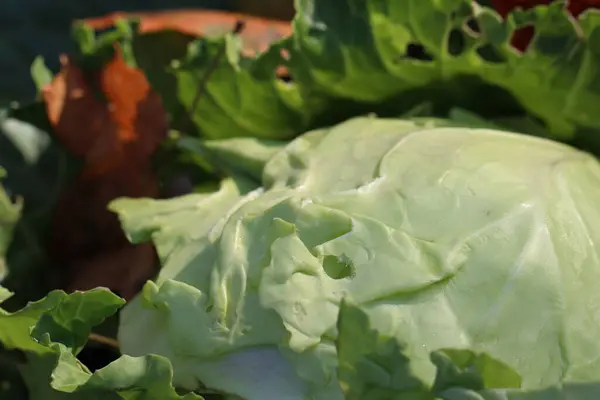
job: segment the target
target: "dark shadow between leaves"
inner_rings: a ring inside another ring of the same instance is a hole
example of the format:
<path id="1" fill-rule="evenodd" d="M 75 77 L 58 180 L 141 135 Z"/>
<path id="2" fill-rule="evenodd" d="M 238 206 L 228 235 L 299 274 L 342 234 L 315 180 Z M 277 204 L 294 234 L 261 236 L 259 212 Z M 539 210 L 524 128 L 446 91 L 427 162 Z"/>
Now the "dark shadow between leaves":
<path id="1" fill-rule="evenodd" d="M 14 236 L 7 255 L 8 276 L 1 284 L 16 294 L 3 304 L 3 308 L 13 311 L 22 307 L 27 301 L 36 300 L 46 295 L 48 291 L 57 287 L 59 281 L 57 268 L 50 263 L 45 252 L 45 244 L 48 234 L 49 222 L 55 205 L 62 190 L 79 168 L 79 163 L 58 145 L 46 131 L 36 130 L 26 125 L 18 125 L 18 121 L 31 124 L 42 129 L 48 127 L 44 106 L 40 102 L 20 109 L 13 110 L 9 117 L 14 118 L 8 126 L 5 122 L 0 129 L 0 163 L 8 174 L 3 183 L 14 196 L 22 197 L 24 201 L 23 215 L 16 227 Z M 16 137 L 27 140 L 20 145 L 15 141 Z M 23 151 L 27 148 L 35 148 L 36 151 Z"/>

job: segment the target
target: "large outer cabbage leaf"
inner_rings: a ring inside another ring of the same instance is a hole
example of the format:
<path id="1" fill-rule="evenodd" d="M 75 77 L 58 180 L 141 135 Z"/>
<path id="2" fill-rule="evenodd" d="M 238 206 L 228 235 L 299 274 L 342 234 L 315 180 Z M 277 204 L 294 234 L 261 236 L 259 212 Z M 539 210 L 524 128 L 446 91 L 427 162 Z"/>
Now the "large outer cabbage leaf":
<path id="1" fill-rule="evenodd" d="M 383 336 L 401 339 L 414 376 L 429 385 L 434 381 L 435 369 L 429 358 L 431 352 L 449 347 L 485 353 L 514 369 L 522 378 L 522 389 L 538 389 L 573 381 L 590 381 L 600 377 L 600 323 L 596 317 L 600 304 L 596 282 L 600 279 L 599 240 L 600 164 L 590 155 L 561 144 L 537 138 L 492 130 L 422 125 L 403 120 L 357 118 L 331 128 L 308 132 L 269 159 L 263 170 L 263 188 L 246 193 L 231 179 L 219 192 L 169 200 L 120 200 L 113 205 L 133 241 L 154 239 L 165 265 L 156 283 L 148 282 L 140 296 L 126 306 L 121 316 L 120 337 L 123 352 L 136 356 L 156 352 L 173 362 L 175 384 L 192 390 L 202 384 L 250 399 L 339 399 L 343 396 L 336 377 L 336 322 L 342 298 L 350 299 L 366 312 L 373 326 Z"/>

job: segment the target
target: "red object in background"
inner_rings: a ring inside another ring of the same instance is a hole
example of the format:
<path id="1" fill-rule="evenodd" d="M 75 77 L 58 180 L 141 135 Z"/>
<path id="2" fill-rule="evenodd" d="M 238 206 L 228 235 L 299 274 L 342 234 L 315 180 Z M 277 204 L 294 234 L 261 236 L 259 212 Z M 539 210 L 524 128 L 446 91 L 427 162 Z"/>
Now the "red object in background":
<path id="1" fill-rule="evenodd" d="M 502 17 L 506 17 L 509 13 L 511 11 L 518 7 L 520 7 L 525 10 L 538 5 L 543 5 L 552 3 L 553 0 L 490 0 L 491 3 Z M 522 51 L 526 49 L 534 34 L 534 29 L 531 27 L 526 27 L 516 31 L 512 39 L 512 43 L 514 47 Z M 600 0 L 570 0 L 568 3 L 568 10 L 573 16 L 577 16 L 587 9 L 592 8 L 600 8 Z"/>
<path id="2" fill-rule="evenodd" d="M 117 215 L 108 210 L 108 203 L 118 197 L 157 197 L 159 191 L 158 180 L 152 168 L 151 157 L 168 134 L 168 121 L 160 96 L 152 90 L 143 72 L 126 64 L 118 46 L 113 58 L 92 76 L 88 76 L 66 56 L 61 57 L 62 69 L 42 91 L 48 117 L 55 135 L 70 152 L 85 161 L 82 172 L 62 193 L 53 215 L 48 248 L 51 259 L 63 268 L 63 290 L 86 290 L 99 286 L 107 287 L 128 299 L 132 297 L 146 280 L 151 278 L 155 272 L 156 256 L 152 244 L 131 245 L 123 233 Z M 94 87 L 101 90 L 107 100 L 98 99 L 94 93 Z"/>
<path id="3" fill-rule="evenodd" d="M 129 67 L 122 58 L 121 51 L 117 48 L 113 59 L 99 72 L 97 85 L 101 88 L 107 99 L 106 103 L 96 98 L 90 83 L 78 66 L 74 65 L 66 55 L 61 57 L 62 69 L 51 82 L 42 89 L 42 95 L 46 106 L 48 117 L 58 138 L 73 154 L 84 159 L 86 164 L 84 170 L 86 175 L 101 175 L 113 169 L 118 169 L 122 164 L 143 163 L 147 161 L 167 136 L 168 128 L 167 115 L 163 108 L 160 96 L 152 90 L 144 74 L 136 68 Z"/>
<path id="4" fill-rule="evenodd" d="M 244 27 L 240 35 L 243 42 L 245 55 L 252 56 L 267 49 L 272 42 L 290 36 L 292 32 L 291 24 L 288 22 L 233 13 L 217 11 L 194 9 L 178 10 L 150 12 L 140 12 L 128 13 L 118 12 L 101 17 L 84 19 L 93 29 L 104 29 L 112 27 L 119 18 L 136 17 L 140 20 L 139 32 L 147 33 L 170 29 L 193 36 L 202 36 L 226 33 L 232 31 L 238 21 L 244 21 Z"/>

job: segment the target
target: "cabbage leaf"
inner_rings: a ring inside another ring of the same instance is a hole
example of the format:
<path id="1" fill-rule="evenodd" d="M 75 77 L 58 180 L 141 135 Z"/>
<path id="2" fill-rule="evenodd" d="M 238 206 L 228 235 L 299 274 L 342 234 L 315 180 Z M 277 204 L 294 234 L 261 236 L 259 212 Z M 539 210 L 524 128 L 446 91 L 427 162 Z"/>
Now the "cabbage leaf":
<path id="1" fill-rule="evenodd" d="M 164 265 L 156 282 L 148 282 L 140 296 L 124 307 L 118 336 L 124 352 L 133 356 L 155 353 L 167 357 L 174 366 L 174 385 L 192 390 L 200 384 L 249 399 L 343 399 L 338 377 L 337 322 L 341 302 L 346 299 L 360 305 L 379 334 L 405 343 L 402 352 L 411 361 L 411 374 L 425 385 L 432 385 L 437 375 L 429 354 L 445 349 L 468 350 L 476 354 L 484 353 L 515 370 L 522 380 L 521 390 L 538 390 L 574 382 L 595 382 L 600 374 L 598 333 L 600 326 L 590 317 L 600 305 L 594 282 L 600 278 L 600 267 L 594 245 L 600 241 L 600 229 L 590 222 L 600 218 L 596 205 L 600 198 L 600 165 L 591 155 L 552 141 L 494 130 L 423 125 L 414 121 L 364 117 L 305 134 L 274 154 L 263 167 L 261 188 L 248 191 L 234 178 L 225 181 L 219 193 L 195 194 L 172 200 L 118 200 L 110 206 L 119 214 L 125 229 L 134 242 L 154 240 Z"/>

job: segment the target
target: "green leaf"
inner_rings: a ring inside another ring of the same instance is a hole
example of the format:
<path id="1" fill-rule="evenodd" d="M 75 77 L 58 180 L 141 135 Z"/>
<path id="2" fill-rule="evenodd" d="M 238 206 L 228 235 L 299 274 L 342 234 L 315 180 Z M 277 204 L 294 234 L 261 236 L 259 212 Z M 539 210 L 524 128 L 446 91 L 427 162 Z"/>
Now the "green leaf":
<path id="1" fill-rule="evenodd" d="M 13 313 L 9 313 L 0 308 L 0 342 L 5 349 L 15 349 L 33 352 L 37 354 L 43 354 L 49 352 L 46 348 L 35 341 L 30 336 L 30 330 L 37 322 L 42 315 L 58 306 L 67 296 L 63 291 L 52 291 L 46 297 L 39 301 L 30 303 L 24 308 Z"/>
<path id="2" fill-rule="evenodd" d="M 336 342 L 338 361 L 338 379 L 347 400 L 383 400 L 387 399 L 418 400 L 559 400 L 567 399 L 588 400 L 596 399 L 600 390 L 600 383 L 569 383 L 559 386 L 536 390 L 522 389 L 520 377 L 512 368 L 484 353 L 476 353 L 469 350 L 445 349 L 432 352 L 431 359 L 437 368 L 436 378 L 433 386 L 429 387 L 413 375 L 410 368 L 410 357 L 397 339 L 386 337 L 372 327 L 367 314 L 351 302 L 343 301 L 341 305 L 337 324 L 338 336 Z"/>
<path id="3" fill-rule="evenodd" d="M 155 355 L 136 357 L 122 356 L 108 366 L 97 371 L 92 374 L 78 367 L 78 362 L 70 351 L 60 344 L 54 344 L 50 346 L 59 353 L 59 360 L 56 368 L 53 373 L 52 387 L 58 391 L 79 394 L 78 398 L 85 399 L 95 398 L 99 399 L 174 400 L 185 400 L 202 399 L 201 396 L 191 393 L 180 396 L 171 384 L 172 368 L 168 359 Z"/>
<path id="4" fill-rule="evenodd" d="M 214 193 L 208 193 L 192 194 L 167 200 L 121 198 L 110 203 L 109 208 L 118 214 L 124 231 L 132 243 L 140 243 L 152 240 L 163 263 L 167 261 L 174 250 L 190 245 L 189 251 L 198 251 L 203 245 L 194 244 L 194 239 L 201 238 L 207 234 L 238 201 L 247 193 L 257 188 L 256 183 L 243 179 L 230 179 L 223 180 L 219 190 Z M 195 221 L 192 226 L 189 221 Z"/>
<path id="5" fill-rule="evenodd" d="M 338 335 L 336 342 L 338 361 L 338 379 L 347 400 L 363 400 L 406 399 L 423 400 L 444 399 L 448 400 L 471 399 L 487 399 L 493 393 L 492 389 L 499 389 L 520 388 L 521 380 L 518 374 L 507 365 L 485 354 L 473 352 L 469 350 L 445 349 L 432 352 L 431 359 L 437 369 L 435 383 L 430 387 L 411 371 L 411 355 L 398 339 L 384 336 L 377 329 L 373 328 L 367 313 L 351 302 L 344 300 L 341 304 L 337 323 Z"/>
<path id="6" fill-rule="evenodd" d="M 315 0 L 298 0 L 296 4 L 298 12 L 294 20 L 294 35 L 289 48 L 291 55 L 290 67 L 296 83 L 341 99 L 352 99 L 376 105 L 386 101 L 398 108 L 413 106 L 426 99 L 433 101 L 435 113 L 444 113 L 452 107 L 461 107 L 488 117 L 517 114 L 520 108 L 543 120 L 554 138 L 571 139 L 578 128 L 600 128 L 600 115 L 597 111 L 600 91 L 596 72 L 599 61 L 600 12 L 590 11 L 581 16 L 579 22 L 568 16 L 560 3 L 536 7 L 530 11 L 515 13 L 504 22 L 492 9 L 474 6 L 470 0 L 383 0 L 347 0 L 334 3 Z M 510 37 L 525 15 L 527 22 L 535 26 L 536 35 L 530 48 L 521 55 L 510 44 Z M 478 21 L 481 32 L 476 35 L 465 26 L 469 18 Z"/>
<path id="7" fill-rule="evenodd" d="M 409 357 L 402 345 L 396 339 L 382 337 L 376 330 L 372 329 L 368 316 L 358 307 L 347 301 L 343 301 L 340 306 L 339 316 L 337 324 L 338 334 L 336 345 L 338 356 L 338 379 L 347 400 L 380 400 L 389 399 L 426 400 L 433 399 L 426 385 L 411 372 Z"/>
<path id="8" fill-rule="evenodd" d="M 472 350 L 472 355 L 444 353 L 455 369 L 444 370 L 440 391 L 461 390 L 468 394 L 488 385 L 517 386 L 517 376 L 479 354 L 484 352 L 510 366 L 521 376 L 525 388 L 544 388 L 563 381 L 594 380 L 597 375 L 595 328 L 578 329 L 589 322 L 587 309 L 597 303 L 595 259 L 579 258 L 582 250 L 592 254 L 597 227 L 580 223 L 595 216 L 598 163 L 590 155 L 552 141 L 506 132 L 458 127 L 439 119 L 402 120 L 367 117 L 304 134 L 270 157 L 263 171 L 263 187 L 243 196 L 236 185 L 212 195 L 200 194 L 168 200 L 117 200 L 111 208 L 119 213 L 125 230 L 134 242 L 152 240 L 158 248 L 163 267 L 155 283 L 149 281 L 141 295 L 128 304 L 121 315 L 119 341 L 128 354 L 141 356 L 149 352 L 165 355 L 173 362 L 177 382 L 203 382 L 206 386 L 247 397 L 265 395 L 245 378 L 255 359 L 276 359 L 277 372 L 292 368 L 297 380 L 273 376 L 263 378 L 278 385 L 283 382 L 298 393 L 318 399 L 339 399 L 342 395 L 336 380 L 337 362 L 335 343 L 339 302 L 345 297 L 359 303 L 383 342 L 370 339 L 364 320 L 351 318 L 348 343 L 340 339 L 340 357 L 350 359 L 341 376 L 357 396 L 403 389 L 402 367 L 426 385 L 433 385 L 437 369 L 430 359 L 431 351 L 449 348 Z M 372 363 L 361 356 L 371 350 L 377 359 L 390 353 L 395 360 Z M 535 181 L 549 186 L 540 194 Z M 554 241 L 568 232 L 568 241 Z M 570 299 L 567 304 L 557 303 L 557 298 Z M 584 208 L 573 208 L 573 200 Z M 478 377 L 470 380 L 472 369 Z"/>
<path id="9" fill-rule="evenodd" d="M 433 391 L 441 393 L 448 389 L 458 386 L 476 391 L 482 390 L 485 388 L 521 388 L 521 378 L 513 369 L 504 363 L 493 358 L 488 355 L 467 350 L 444 349 L 436 351 L 431 354 L 431 359 L 437 368 L 436 378 L 433 387 Z"/>
<path id="10" fill-rule="evenodd" d="M 298 0 L 292 37 L 273 44 L 269 50 L 255 57 L 241 56 L 241 39 L 233 35 L 198 39 L 172 31 L 140 35 L 135 32 L 131 22 L 121 21 L 118 30 L 102 35 L 91 44 L 83 40 L 89 58 L 98 58 L 115 39 L 127 50 L 132 62 L 146 73 L 154 89 L 161 94 L 174 128 L 187 133 L 200 133 L 209 138 L 251 137 L 278 140 L 291 138 L 312 127 L 336 123 L 346 118 L 373 111 L 383 116 L 396 116 L 407 112 L 423 102 L 431 103 L 430 115 L 446 118 L 452 109 L 459 108 L 486 118 L 516 120 L 534 118 L 542 121 L 547 129 L 516 123 L 537 134 L 565 140 L 583 141 L 595 151 L 600 151 L 600 142 L 587 130 L 600 128 L 600 121 L 595 106 L 600 90 L 595 88 L 599 12 L 589 11 L 577 21 L 568 16 L 559 3 L 514 13 L 505 21 L 494 11 L 468 0 L 408 0 L 400 2 L 391 0 L 346 0 L 336 3 L 314 0 Z M 535 25 L 536 35 L 528 50 L 521 54 L 509 43 L 514 30 L 525 23 Z M 287 66 L 293 77 L 286 83 L 274 75 L 279 66 Z M 481 32 L 475 32 L 466 24 L 476 20 Z"/>
<path id="11" fill-rule="evenodd" d="M 586 146 L 600 151 L 600 141 L 594 139 L 600 122 L 596 108 L 599 90 L 595 82 L 599 51 L 599 12 L 589 11 L 576 20 L 568 16 L 561 3 L 515 12 L 505 21 L 494 11 L 469 0 L 383 0 L 345 0 L 334 3 L 316 0 L 297 0 L 292 37 L 273 44 L 269 50 L 255 57 L 241 56 L 241 39 L 231 34 L 195 40 L 190 36 L 171 31 L 143 34 L 136 33 L 133 21 L 119 21 L 115 30 L 95 37 L 89 27 L 79 26 L 73 32 L 79 43 L 83 64 L 92 64 L 112 52 L 112 42 L 119 41 L 129 62 L 144 70 L 154 88 L 162 97 L 174 128 L 187 133 L 200 133 L 210 138 L 252 137 L 266 139 L 289 139 L 312 127 L 339 122 L 349 117 L 372 112 L 385 116 L 400 115 L 425 102 L 431 102 L 431 115 L 445 118 L 451 109 L 458 107 L 487 118 L 533 117 L 544 122 L 550 132 L 534 128 L 536 133 L 564 140 L 586 140 Z M 510 45 L 511 34 L 523 24 L 535 25 L 536 37 L 523 55 Z M 286 66 L 291 72 L 291 81 L 285 82 L 274 75 L 279 66 Z M 474 20 L 480 26 L 476 33 L 466 25 Z"/>
<path id="12" fill-rule="evenodd" d="M 198 38 L 178 32 L 169 30 L 135 35 L 132 42 L 133 53 L 137 65 L 145 74 L 153 90 L 160 94 L 165 108 L 170 116 L 172 129 L 189 130 L 195 127 L 189 118 L 187 111 L 178 96 L 177 78 L 173 72 L 173 65 L 185 58 L 188 51 L 189 44 Z"/>
<path id="13" fill-rule="evenodd" d="M 230 34 L 211 35 L 200 39 L 174 31 L 165 31 L 142 34 L 137 33 L 134 20 L 120 20 L 116 30 L 94 37 L 85 24 L 77 25 L 73 33 L 79 44 L 79 63 L 86 69 L 96 69 L 111 56 L 113 43 L 118 42 L 129 64 L 134 65 L 143 70 L 155 91 L 160 94 L 171 121 L 171 128 L 188 133 L 200 133 L 209 138 L 254 137 L 266 139 L 288 139 L 296 135 L 309 126 L 316 112 L 321 110 L 323 101 L 317 97 L 311 96 L 310 88 L 302 88 L 292 82 L 286 82 L 276 76 L 276 69 L 288 63 L 282 55 L 282 43 L 274 43 L 269 50 L 255 57 L 242 56 L 242 41 L 240 37 Z"/>
<path id="14" fill-rule="evenodd" d="M 296 85 L 281 81 L 275 75 L 276 68 L 284 63 L 278 44 L 274 44 L 268 51 L 259 55 L 254 59 L 245 58 L 241 53 L 241 39 L 229 34 L 223 38 L 217 39 L 204 38 L 191 43 L 186 58 L 174 71 L 177 80 L 178 98 L 188 112 L 197 129 L 206 137 L 215 139 L 246 136 L 264 139 L 288 139 L 296 135 L 309 124 L 312 112 L 312 108 Z"/>
<path id="15" fill-rule="evenodd" d="M 49 312 L 42 314 L 31 332 L 31 336 L 38 342 L 47 346 L 54 341 L 63 344 L 75 354 L 79 353 L 86 343 L 92 327 L 98 325 L 106 319 L 114 314 L 125 304 L 124 300 L 105 289 L 96 289 L 85 292 L 76 292 L 67 296 Z"/>
<path id="16" fill-rule="evenodd" d="M 76 354 L 82 348 L 90 332 L 91 327 L 100 323 L 107 317 L 114 314 L 125 302 L 106 289 L 95 289 L 88 292 L 80 292 L 69 295 L 62 291 L 53 291 L 40 301 L 30 303 L 24 308 L 11 314 L 0 308 L 0 343 L 4 348 L 27 351 L 41 355 L 51 352 L 44 345 L 50 342 L 48 335 L 53 335 L 54 339 L 67 344 Z"/>
<path id="17" fill-rule="evenodd" d="M 19 368 L 29 389 L 30 400 L 45 399 L 60 400 L 64 398 L 77 400 L 104 399 L 152 400 L 201 399 L 198 395 L 193 394 L 179 395 L 171 384 L 172 368 L 168 360 L 160 356 L 150 355 L 143 357 L 135 357 L 123 356 L 107 366 L 92 373 L 76 358 L 77 353 L 84 347 L 93 326 L 100 324 L 108 317 L 112 315 L 124 304 L 124 300 L 105 289 L 96 289 L 86 292 L 78 292 L 68 295 L 61 291 L 53 291 L 45 298 L 14 313 L 9 313 L 0 309 L 0 343 L 4 348 L 25 351 L 27 360 Z"/>
<path id="18" fill-rule="evenodd" d="M 10 297 L 11 297 L 13 293 L 1 286 L 0 287 L 0 304 Z"/>
<path id="19" fill-rule="evenodd" d="M 34 59 L 34 60 L 31 66 L 31 75 L 33 79 L 39 94 L 43 87 L 51 82 L 53 78 L 53 74 L 50 70 L 46 65 L 43 57 L 39 56 Z"/>

